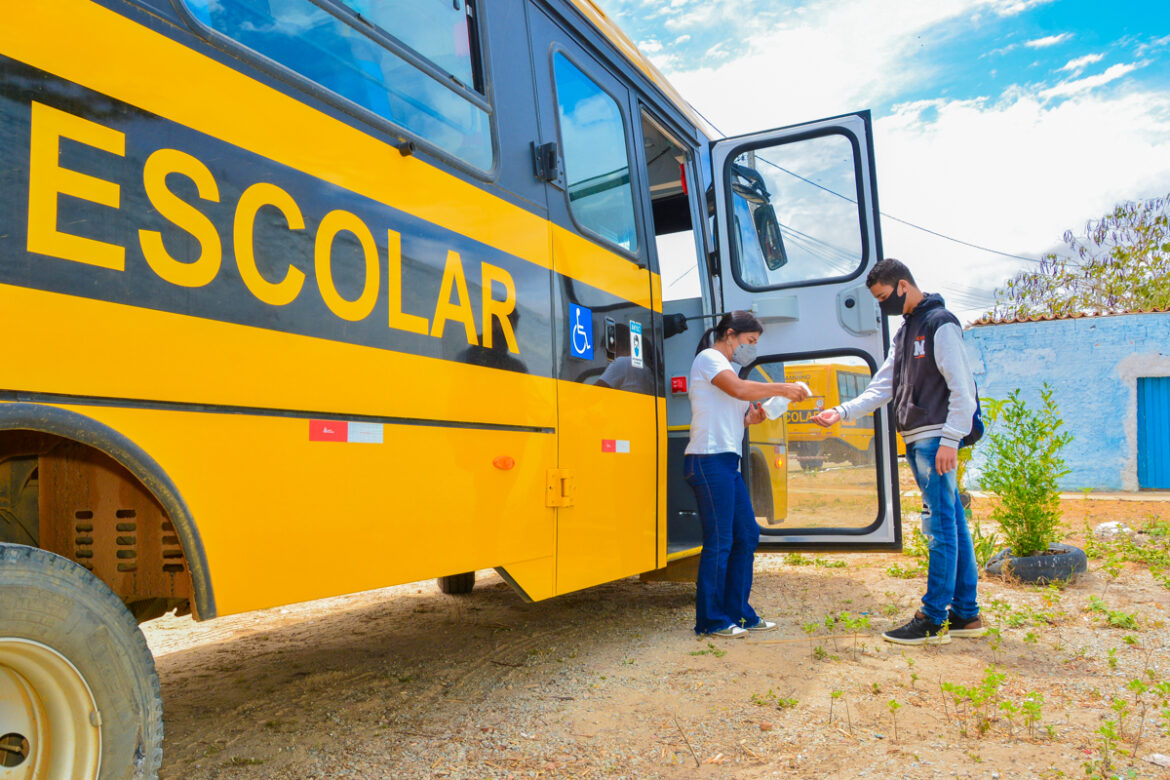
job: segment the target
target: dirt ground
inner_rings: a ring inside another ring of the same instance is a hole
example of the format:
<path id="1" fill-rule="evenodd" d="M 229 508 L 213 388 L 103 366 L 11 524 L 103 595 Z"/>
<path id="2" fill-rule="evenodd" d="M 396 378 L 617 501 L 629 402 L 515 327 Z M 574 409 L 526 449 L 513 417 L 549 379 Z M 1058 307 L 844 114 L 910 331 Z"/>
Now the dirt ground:
<path id="1" fill-rule="evenodd" d="M 1160 695 L 1153 687 L 1170 679 L 1170 591 L 1143 565 L 1105 556 L 1090 561 L 1090 571 L 1062 591 L 982 581 L 984 615 L 1000 635 L 908 649 L 882 642 L 876 634 L 911 615 L 925 586 L 923 576 L 891 577 L 891 567 L 912 571 L 918 562 L 904 553 L 807 556 L 758 555 L 753 603 L 780 624 L 779 631 L 733 640 L 698 639 L 692 634 L 694 585 L 625 580 L 540 603 L 523 604 L 495 574 L 483 571 L 471 596 L 447 596 L 426 582 L 211 621 L 166 617 L 143 625 L 162 679 L 166 734 L 162 778 L 755 778 L 960 777 L 1003 778 L 1110 777 L 1170 778 L 1170 770 L 1145 760 L 1153 754 L 1170 755 L 1170 686 Z M 1094 500 L 1065 501 L 1065 523 L 1075 544 L 1086 525 L 1121 519 L 1133 527 L 1170 517 L 1170 502 Z"/>

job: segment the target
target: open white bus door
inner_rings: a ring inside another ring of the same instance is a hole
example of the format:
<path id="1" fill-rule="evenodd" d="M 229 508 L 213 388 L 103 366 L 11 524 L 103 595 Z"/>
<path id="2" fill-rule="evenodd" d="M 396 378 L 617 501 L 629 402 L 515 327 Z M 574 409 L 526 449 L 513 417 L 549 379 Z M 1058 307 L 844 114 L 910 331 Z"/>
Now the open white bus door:
<path id="1" fill-rule="evenodd" d="M 751 310 L 764 326 L 756 364 L 743 373 L 750 378 L 808 382 L 814 394 L 810 399 L 790 406 L 782 418 L 748 428 L 742 470 L 751 490 L 761 531 L 760 550 L 809 550 L 895 549 L 901 545 L 896 451 L 892 424 L 885 408 L 859 421 L 823 429 L 809 421 L 813 414 L 857 395 L 883 361 L 889 338 L 886 321 L 865 285 L 866 274 L 882 256 L 870 116 L 868 111 L 718 141 L 712 144 L 712 178 L 723 311 Z"/>

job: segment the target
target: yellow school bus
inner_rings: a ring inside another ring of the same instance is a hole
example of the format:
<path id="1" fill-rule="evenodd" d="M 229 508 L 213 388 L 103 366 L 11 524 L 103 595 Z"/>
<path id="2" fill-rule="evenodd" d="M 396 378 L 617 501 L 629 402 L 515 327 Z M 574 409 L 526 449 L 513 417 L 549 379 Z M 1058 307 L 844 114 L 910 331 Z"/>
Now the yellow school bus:
<path id="1" fill-rule="evenodd" d="M 873 422 L 870 416 L 854 421 L 841 421 L 828 428 L 822 428 L 811 421 L 816 414 L 854 398 L 864 389 L 869 379 L 869 372 L 860 366 L 834 364 L 806 365 L 786 371 L 786 381 L 804 381 L 810 387 L 811 395 L 805 401 L 793 404 L 785 416 L 789 426 L 791 452 L 805 468 L 820 468 L 824 461 L 838 462 L 845 461 L 856 464 L 872 462 Z"/>
<path id="2" fill-rule="evenodd" d="M 747 482 L 758 523 L 765 528 L 778 526 L 786 520 L 788 505 L 788 474 L 791 438 L 785 414 L 773 419 L 766 419 L 748 428 L 747 436 L 748 444 L 744 458 L 747 462 Z M 749 379 L 766 382 L 775 381 L 765 366 L 756 364 L 748 375 Z"/>
<path id="3" fill-rule="evenodd" d="M 851 421 L 840 421 L 826 428 L 817 425 L 810 420 L 818 413 L 844 403 L 860 395 L 869 383 L 871 372 L 862 365 L 830 363 L 826 364 L 806 364 L 786 370 L 786 382 L 804 381 L 811 388 L 810 398 L 792 405 L 786 414 L 790 451 L 803 468 L 819 469 L 824 462 L 845 462 L 857 465 L 874 463 L 875 454 L 874 418 L 869 415 Z M 904 455 L 904 446 L 899 435 L 897 441 L 897 452 Z"/>
<path id="4" fill-rule="evenodd" d="M 523 599 L 540 600 L 627 576 L 659 571 L 696 551 L 697 521 L 677 469 L 689 416 L 684 381 L 700 331 L 725 310 L 749 307 L 766 323 L 762 359 L 849 353 L 879 365 L 889 337 L 862 283 L 882 252 L 868 112 L 722 140 L 591 0 L 49 0 L 6 3 L 0 34 L 0 305 L 10 354 L 0 381 L 0 701 L 3 765 L 35 777 L 154 777 L 162 758 L 162 715 L 158 678 L 137 623 L 172 611 L 202 619 L 436 577 L 447 592 L 470 591 L 478 570 L 495 570 Z M 761 550 L 896 548 L 900 543 L 886 419 L 881 417 L 872 499 L 851 525 L 767 528 Z"/>

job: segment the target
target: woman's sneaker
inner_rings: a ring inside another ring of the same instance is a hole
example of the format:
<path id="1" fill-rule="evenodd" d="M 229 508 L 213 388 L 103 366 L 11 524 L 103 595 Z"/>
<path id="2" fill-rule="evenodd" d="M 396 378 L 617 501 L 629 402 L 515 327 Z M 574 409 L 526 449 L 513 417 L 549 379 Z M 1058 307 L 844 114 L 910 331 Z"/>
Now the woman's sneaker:
<path id="1" fill-rule="evenodd" d="M 943 633 L 943 627 L 931 621 L 919 610 L 909 622 L 902 626 L 882 634 L 883 639 L 890 642 L 904 645 L 945 644 L 950 642 L 950 637 L 948 633 Z"/>
<path id="2" fill-rule="evenodd" d="M 952 610 L 948 609 L 948 632 L 951 636 L 966 638 L 972 638 L 985 635 L 987 630 L 982 621 L 979 615 L 969 619 L 965 620 L 961 618 Z"/>
<path id="3" fill-rule="evenodd" d="M 736 638 L 746 636 L 748 632 L 746 629 L 734 625 L 715 631 L 709 632 L 707 636 L 722 638 Z"/>
<path id="4" fill-rule="evenodd" d="M 761 618 L 756 624 L 750 626 L 746 626 L 746 630 L 753 632 L 763 632 L 775 630 L 777 627 L 777 623 Z"/>

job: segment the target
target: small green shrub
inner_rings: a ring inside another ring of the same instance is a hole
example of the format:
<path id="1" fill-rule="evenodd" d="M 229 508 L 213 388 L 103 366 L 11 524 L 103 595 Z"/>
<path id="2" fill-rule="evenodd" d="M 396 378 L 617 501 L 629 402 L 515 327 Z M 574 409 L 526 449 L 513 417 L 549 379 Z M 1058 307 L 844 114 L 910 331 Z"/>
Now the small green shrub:
<path id="1" fill-rule="evenodd" d="M 1053 398 L 1053 390 L 1045 383 L 1041 392 L 1042 404 L 1040 410 L 1030 409 L 1020 397 L 1020 390 L 1013 391 L 1006 400 L 987 400 L 986 415 L 989 421 L 987 440 L 988 456 L 980 480 L 981 486 L 999 497 L 999 504 L 993 509 L 993 517 L 1002 527 L 1005 542 L 1016 556 L 1028 556 L 1047 550 L 1050 543 L 1058 540 L 1057 528 L 1061 513 L 1057 480 L 1069 472 L 1061 455 L 1062 450 L 1073 438 L 1071 433 L 1061 431 L 1063 423 Z"/>

